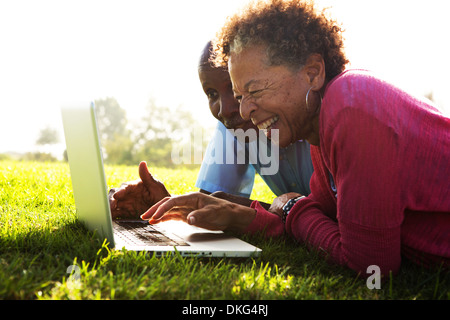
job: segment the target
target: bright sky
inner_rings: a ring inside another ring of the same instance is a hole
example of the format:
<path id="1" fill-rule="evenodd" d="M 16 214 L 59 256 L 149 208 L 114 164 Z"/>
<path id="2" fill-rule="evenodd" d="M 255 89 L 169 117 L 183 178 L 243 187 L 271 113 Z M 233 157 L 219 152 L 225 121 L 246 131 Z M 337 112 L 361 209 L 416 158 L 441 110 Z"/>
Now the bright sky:
<path id="1" fill-rule="evenodd" d="M 3 113 L 0 119 L 0 152 L 32 150 L 40 130 L 49 125 L 61 131 L 60 105 L 62 101 L 84 99 L 93 100 L 110 96 L 115 97 L 131 118 L 142 115 L 149 99 L 154 98 L 160 105 L 173 106 L 183 105 L 207 122 L 214 121 L 208 110 L 207 102 L 197 78 L 197 64 L 199 55 L 204 46 L 222 24 L 226 16 L 238 9 L 247 0 L 174 0 L 170 1 L 136 0 L 119 1 L 79 0 L 75 1 L 45 0 L 0 0 L 0 107 Z M 332 6 L 329 12 L 344 25 L 347 51 L 353 67 L 360 67 L 372 70 L 410 91 L 422 95 L 432 91 L 439 105 L 450 110 L 449 81 L 450 67 L 448 39 L 450 32 L 448 1 L 440 0 L 417 1 L 413 0 L 318 0 L 319 5 Z"/>

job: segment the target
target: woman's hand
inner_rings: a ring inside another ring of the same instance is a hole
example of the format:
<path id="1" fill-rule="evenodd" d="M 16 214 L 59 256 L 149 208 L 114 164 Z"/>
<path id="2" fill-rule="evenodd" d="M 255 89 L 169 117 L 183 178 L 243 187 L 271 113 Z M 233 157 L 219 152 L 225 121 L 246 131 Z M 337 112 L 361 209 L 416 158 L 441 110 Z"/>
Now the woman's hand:
<path id="1" fill-rule="evenodd" d="M 248 207 L 198 192 L 174 197 L 168 197 L 161 200 L 144 213 L 141 218 L 145 220 L 149 220 L 150 225 L 165 221 L 172 220 L 181 220 L 186 222 L 191 225 L 211 230 L 231 230 L 241 232 L 247 228 L 256 216 L 256 210 Z"/>
<path id="2" fill-rule="evenodd" d="M 283 194 L 275 198 L 268 211 L 279 216 L 280 217 L 282 217 L 283 213 L 282 207 L 292 198 L 296 198 L 303 195 L 296 193 L 292 192 L 290 193 Z"/>
<path id="3" fill-rule="evenodd" d="M 146 162 L 141 162 L 139 166 L 139 172 L 140 180 L 124 183 L 117 189 L 111 189 L 109 193 L 109 199 L 112 218 L 136 218 L 160 200 L 170 195 L 163 183 L 153 178 L 148 169 Z"/>

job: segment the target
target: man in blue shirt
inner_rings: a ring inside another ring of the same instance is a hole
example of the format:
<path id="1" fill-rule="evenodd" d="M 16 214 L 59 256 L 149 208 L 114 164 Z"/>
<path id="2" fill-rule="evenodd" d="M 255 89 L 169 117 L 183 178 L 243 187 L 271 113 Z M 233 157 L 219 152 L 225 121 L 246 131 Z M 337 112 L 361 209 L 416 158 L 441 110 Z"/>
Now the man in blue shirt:
<path id="1" fill-rule="evenodd" d="M 279 149 L 278 171 L 274 174 L 264 174 L 263 165 L 258 157 L 254 164 L 247 163 L 239 164 L 237 158 L 236 145 L 244 149 L 247 154 L 258 155 L 258 143 L 264 143 L 264 140 L 251 141 L 245 144 L 245 146 L 240 146 L 236 138 L 220 121 L 216 127 L 213 137 L 209 144 L 204 157 L 197 180 L 196 185 L 199 189 L 212 193 L 218 191 L 220 191 L 249 198 L 252 191 L 256 173 L 258 173 L 274 194 L 278 196 L 291 192 L 295 192 L 304 195 L 310 194 L 309 182 L 313 169 L 310 154 L 309 144 L 305 141 L 298 141 L 287 148 Z M 214 154 L 218 146 L 224 148 L 220 153 L 225 158 L 225 154 L 229 158 L 232 151 L 234 161 L 228 162 L 224 160 L 219 163 L 209 159 L 217 157 Z M 268 146 L 265 150 L 270 150 Z"/>
<path id="2" fill-rule="evenodd" d="M 232 133 L 258 131 L 257 127 L 250 121 L 246 121 L 241 118 L 239 109 L 240 104 L 234 97 L 231 80 L 226 68 L 217 68 L 210 63 L 211 46 L 209 42 L 201 56 L 198 69 L 200 81 L 207 97 L 211 113 L 219 120 L 212 139 L 209 144 L 201 166 L 196 185 L 201 192 L 243 204 L 251 204 L 249 198 L 252 191 L 255 176 L 257 172 L 276 196 L 281 199 L 277 205 L 275 200 L 272 205 L 281 206 L 290 198 L 310 193 L 309 183 L 313 170 L 309 143 L 305 141 L 298 141 L 283 150 L 264 139 L 238 139 Z M 111 189 L 110 194 L 111 213 L 113 217 L 135 217 L 144 212 L 155 203 L 165 197 L 170 195 L 163 184 L 152 177 L 144 161 L 139 166 L 139 173 L 141 180 L 125 183 L 118 189 Z M 275 171 L 267 170 L 267 163 L 262 156 L 261 150 L 267 151 L 267 156 L 272 156 L 271 161 L 277 161 Z M 243 152 L 245 161 L 239 158 Z"/>

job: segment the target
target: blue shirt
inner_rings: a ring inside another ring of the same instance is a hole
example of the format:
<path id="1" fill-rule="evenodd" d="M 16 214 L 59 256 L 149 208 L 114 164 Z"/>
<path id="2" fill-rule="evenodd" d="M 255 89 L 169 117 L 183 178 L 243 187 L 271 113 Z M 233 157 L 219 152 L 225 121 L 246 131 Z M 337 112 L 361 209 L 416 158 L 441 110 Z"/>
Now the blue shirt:
<path id="1" fill-rule="evenodd" d="M 248 155 L 258 155 L 258 144 L 262 141 L 252 141 L 248 143 L 240 143 L 222 123 L 218 122 L 214 135 L 207 148 L 195 186 L 209 192 L 221 191 L 250 198 L 253 187 L 255 175 L 257 172 L 276 196 L 290 192 L 296 192 L 306 196 L 311 193 L 309 185 L 310 179 L 313 172 L 313 167 L 310 155 L 310 144 L 305 141 L 298 141 L 286 148 L 279 149 L 278 169 L 275 174 L 264 174 L 266 160 L 262 161 L 259 156 L 252 158 L 257 160 L 245 159 L 245 163 L 238 157 L 244 153 Z M 270 156 L 270 146 L 266 146 Z"/>

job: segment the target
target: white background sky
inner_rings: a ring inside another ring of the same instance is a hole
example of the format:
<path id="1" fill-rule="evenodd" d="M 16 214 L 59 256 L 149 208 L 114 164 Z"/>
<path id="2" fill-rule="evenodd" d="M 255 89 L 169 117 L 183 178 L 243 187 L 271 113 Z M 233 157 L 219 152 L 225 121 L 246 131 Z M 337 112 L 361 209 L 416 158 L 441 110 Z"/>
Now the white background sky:
<path id="1" fill-rule="evenodd" d="M 142 115 L 149 99 L 154 98 L 158 104 L 168 106 L 184 105 L 206 122 L 213 121 L 197 76 L 198 57 L 205 44 L 222 24 L 225 18 L 244 4 L 246 0 L 174 0 L 170 1 L 138 0 L 117 1 L 81 0 L 74 1 L 62 0 L 0 0 L 0 137 L 0 152 L 33 150 L 39 131 L 48 125 L 61 131 L 60 106 L 63 100 L 84 99 L 93 100 L 110 96 L 115 97 L 131 118 Z M 435 99 L 446 110 L 450 110 L 450 51 L 450 27 L 448 10 L 450 2 L 443 0 L 418 1 L 414 0 L 318 0 L 320 6 L 332 6 L 329 12 L 345 26 L 346 50 L 352 66 L 373 70 L 402 87 L 417 94 L 422 95 L 432 91 Z"/>

